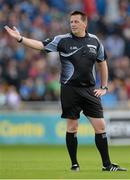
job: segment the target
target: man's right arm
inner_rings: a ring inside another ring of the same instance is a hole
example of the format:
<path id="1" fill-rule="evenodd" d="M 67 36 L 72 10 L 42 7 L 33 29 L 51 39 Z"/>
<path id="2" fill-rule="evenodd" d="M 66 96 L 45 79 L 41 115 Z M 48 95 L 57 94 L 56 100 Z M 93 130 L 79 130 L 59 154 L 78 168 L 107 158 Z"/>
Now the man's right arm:
<path id="1" fill-rule="evenodd" d="M 32 39 L 21 36 L 20 33 L 16 27 L 12 27 L 14 28 L 12 29 L 7 26 L 5 26 L 5 28 L 9 35 L 14 38 L 19 42 L 20 42 L 25 45 L 31 48 L 39 50 L 43 50 L 44 48 L 44 46 L 42 42 L 37 40 Z"/>

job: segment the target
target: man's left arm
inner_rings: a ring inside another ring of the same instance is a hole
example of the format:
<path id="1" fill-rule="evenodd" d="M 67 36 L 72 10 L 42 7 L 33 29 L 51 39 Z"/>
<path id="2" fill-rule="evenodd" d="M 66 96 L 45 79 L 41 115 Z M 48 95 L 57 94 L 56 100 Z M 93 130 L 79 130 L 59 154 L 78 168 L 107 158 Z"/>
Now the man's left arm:
<path id="1" fill-rule="evenodd" d="M 95 92 L 95 96 L 97 96 L 98 97 L 103 95 L 106 94 L 107 90 L 108 90 L 107 86 L 108 82 L 108 68 L 106 60 L 103 61 L 99 63 L 98 64 L 100 75 L 101 83 L 101 87 L 99 89 L 95 89 L 94 92 Z"/>

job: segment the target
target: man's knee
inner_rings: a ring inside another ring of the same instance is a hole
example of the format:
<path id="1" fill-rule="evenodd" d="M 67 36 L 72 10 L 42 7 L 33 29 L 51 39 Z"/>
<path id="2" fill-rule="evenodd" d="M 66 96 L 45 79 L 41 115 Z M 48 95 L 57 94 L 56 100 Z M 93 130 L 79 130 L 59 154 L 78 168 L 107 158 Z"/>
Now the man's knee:
<path id="1" fill-rule="evenodd" d="M 96 134 L 104 133 L 106 130 L 105 131 L 105 126 L 101 126 L 99 127 L 95 127 L 94 130 Z"/>
<path id="2" fill-rule="evenodd" d="M 67 122 L 67 132 L 77 132 L 78 130 L 78 120 L 74 120 L 68 119 Z"/>
<path id="3" fill-rule="evenodd" d="M 94 127 L 95 133 L 99 133 L 97 134 L 101 133 L 104 133 L 106 131 L 105 128 L 105 124 L 106 123 L 102 122 L 98 124 L 96 124 L 98 125 Z"/>
<path id="4" fill-rule="evenodd" d="M 105 122 L 103 118 L 90 118 L 89 116 L 89 118 L 96 134 L 97 132 L 99 134 L 100 133 L 104 133 L 106 131 L 105 128 Z"/>

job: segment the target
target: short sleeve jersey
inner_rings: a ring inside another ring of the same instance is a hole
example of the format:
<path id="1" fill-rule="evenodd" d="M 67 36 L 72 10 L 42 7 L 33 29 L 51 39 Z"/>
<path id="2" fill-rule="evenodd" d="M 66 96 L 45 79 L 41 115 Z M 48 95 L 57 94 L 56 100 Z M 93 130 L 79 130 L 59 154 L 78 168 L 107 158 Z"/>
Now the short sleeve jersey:
<path id="1" fill-rule="evenodd" d="M 88 87 L 95 86 L 95 63 L 104 61 L 107 57 L 104 48 L 102 44 L 97 37 L 98 36 L 92 35 L 94 34 L 87 33 L 85 37 L 77 37 L 75 36 L 71 33 L 67 33 L 67 34 L 55 36 L 53 39 L 46 39 L 43 43 L 45 48 L 44 50 L 48 52 L 59 52 L 61 64 L 61 76 L 60 80 L 61 84 L 65 84 L 73 86 L 83 86 Z"/>

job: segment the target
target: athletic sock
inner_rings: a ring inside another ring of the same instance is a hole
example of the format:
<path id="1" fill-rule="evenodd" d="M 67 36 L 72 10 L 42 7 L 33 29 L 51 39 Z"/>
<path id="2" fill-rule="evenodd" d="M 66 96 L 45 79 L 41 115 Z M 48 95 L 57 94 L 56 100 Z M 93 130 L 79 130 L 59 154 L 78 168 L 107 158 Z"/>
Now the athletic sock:
<path id="1" fill-rule="evenodd" d="M 77 159 L 77 150 L 78 144 L 77 137 L 77 133 L 74 133 L 66 132 L 66 144 L 70 157 L 72 164 L 72 165 L 77 164 L 78 164 Z"/>
<path id="2" fill-rule="evenodd" d="M 108 147 L 108 145 L 106 133 L 102 133 L 100 134 L 95 134 L 95 140 L 96 146 L 100 153 L 102 160 L 103 166 L 105 166 L 105 167 L 110 165 L 111 163 L 109 156 Z"/>

